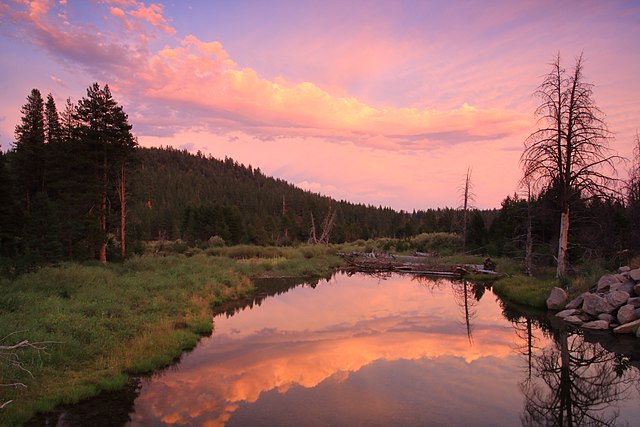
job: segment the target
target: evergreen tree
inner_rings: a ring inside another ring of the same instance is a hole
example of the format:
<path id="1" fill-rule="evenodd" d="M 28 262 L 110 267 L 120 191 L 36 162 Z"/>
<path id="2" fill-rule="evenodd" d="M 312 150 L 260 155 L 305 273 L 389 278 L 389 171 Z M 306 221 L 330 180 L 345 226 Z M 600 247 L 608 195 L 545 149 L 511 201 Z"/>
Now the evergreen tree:
<path id="1" fill-rule="evenodd" d="M 81 141 L 87 145 L 92 163 L 94 167 L 95 191 L 94 211 L 96 212 L 99 226 L 100 236 L 97 242 L 98 248 L 98 259 L 102 262 L 106 262 L 108 222 L 110 211 L 109 195 L 113 192 L 110 183 L 116 183 L 118 188 L 125 188 L 125 161 L 130 152 L 137 144 L 131 132 L 132 127 L 128 122 L 128 116 L 113 98 L 107 84 L 102 89 L 98 83 L 94 83 L 87 91 L 87 96 L 81 99 L 78 104 L 75 117 L 78 122 L 78 135 Z M 125 191 L 119 197 L 121 212 L 121 229 L 123 231 Z M 120 239 L 125 239 L 123 234 Z"/>
<path id="2" fill-rule="evenodd" d="M 52 95 L 48 94 L 45 106 L 44 118 L 45 142 L 48 143 L 54 143 L 58 142 L 61 138 L 62 134 L 62 130 L 55 102 Z"/>
<path id="3" fill-rule="evenodd" d="M 14 146 L 16 155 L 15 162 L 15 170 L 16 180 L 26 213 L 30 212 L 30 201 L 36 193 L 44 190 L 44 150 L 45 136 L 44 103 L 40 91 L 34 88 L 31 92 L 21 110 L 22 115 L 20 124 L 16 126 L 15 131 L 16 140 Z"/>

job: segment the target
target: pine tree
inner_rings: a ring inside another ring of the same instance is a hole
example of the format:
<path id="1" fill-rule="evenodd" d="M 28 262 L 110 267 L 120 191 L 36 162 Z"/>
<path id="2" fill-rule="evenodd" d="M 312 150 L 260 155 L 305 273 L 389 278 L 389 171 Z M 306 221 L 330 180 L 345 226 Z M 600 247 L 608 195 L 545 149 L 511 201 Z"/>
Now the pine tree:
<path id="1" fill-rule="evenodd" d="M 58 142 L 61 138 L 62 134 L 62 130 L 59 117 L 56 106 L 55 102 L 52 95 L 48 94 L 45 106 L 44 118 L 45 142 L 48 143 L 54 143 Z"/>
<path id="2" fill-rule="evenodd" d="M 44 103 L 40 91 L 34 88 L 27 98 L 27 102 L 21 109 L 21 123 L 15 127 L 15 138 L 14 149 L 16 153 L 15 166 L 16 179 L 26 213 L 30 212 L 30 201 L 36 193 L 44 190 L 44 146 L 45 140 Z"/>
<path id="3" fill-rule="evenodd" d="M 125 163 L 128 156 L 137 143 L 131 132 L 132 127 L 128 122 L 128 116 L 113 98 L 107 84 L 102 89 L 97 82 L 87 89 L 87 96 L 79 101 L 75 117 L 78 122 L 78 136 L 88 148 L 94 168 L 95 188 L 96 197 L 93 211 L 97 214 L 100 233 L 100 237 L 97 242 L 98 246 L 98 259 L 102 262 L 106 262 L 107 240 L 109 209 L 109 195 L 112 190 L 110 184 L 117 183 L 118 193 L 125 188 Z M 120 209 L 120 220 L 121 242 L 124 242 L 125 192 L 119 193 Z"/>

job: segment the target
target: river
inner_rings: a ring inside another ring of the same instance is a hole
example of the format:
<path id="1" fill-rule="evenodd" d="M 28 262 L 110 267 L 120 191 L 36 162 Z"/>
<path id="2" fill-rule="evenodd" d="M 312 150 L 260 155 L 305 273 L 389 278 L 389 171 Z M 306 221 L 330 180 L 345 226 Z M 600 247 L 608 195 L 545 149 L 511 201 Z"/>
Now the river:
<path id="1" fill-rule="evenodd" d="M 502 303 L 487 287 L 470 283 L 395 275 L 377 276 L 339 274 L 314 284 L 282 285 L 243 308 L 231 309 L 214 317 L 214 332 L 176 364 L 149 377 L 137 379 L 129 389 L 60 410 L 45 419 L 52 425 L 213 426 L 316 426 L 325 425 L 434 426 L 597 425 L 636 425 L 640 417 L 640 348 L 635 339 L 604 334 L 585 334 L 544 316 L 526 316 Z"/>

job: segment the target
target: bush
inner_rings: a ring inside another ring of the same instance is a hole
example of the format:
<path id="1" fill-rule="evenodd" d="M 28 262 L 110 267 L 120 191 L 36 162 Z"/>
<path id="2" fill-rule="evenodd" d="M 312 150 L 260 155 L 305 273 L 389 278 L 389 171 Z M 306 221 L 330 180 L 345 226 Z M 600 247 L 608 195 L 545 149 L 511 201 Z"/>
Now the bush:
<path id="1" fill-rule="evenodd" d="M 215 236 L 210 237 L 208 241 L 208 245 L 210 248 L 217 247 L 221 247 L 225 246 L 225 242 L 223 238 L 217 235 L 213 235 Z"/>

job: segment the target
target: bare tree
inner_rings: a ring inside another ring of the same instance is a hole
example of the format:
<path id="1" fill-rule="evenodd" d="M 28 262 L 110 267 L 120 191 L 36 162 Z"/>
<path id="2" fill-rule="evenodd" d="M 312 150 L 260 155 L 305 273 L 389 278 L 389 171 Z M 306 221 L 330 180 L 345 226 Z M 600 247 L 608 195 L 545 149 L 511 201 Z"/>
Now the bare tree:
<path id="1" fill-rule="evenodd" d="M 461 206 L 463 213 L 462 223 L 463 245 L 463 253 L 466 252 L 467 236 L 468 225 L 469 215 L 469 210 L 472 209 L 472 204 L 474 201 L 474 195 L 472 191 L 471 176 L 471 169 L 472 168 L 468 167 L 465 179 L 465 182 L 461 190 L 462 192 L 462 206 Z"/>
<path id="2" fill-rule="evenodd" d="M 570 206 L 575 199 L 583 197 L 602 197 L 611 194 L 615 180 L 615 163 L 620 157 L 612 154 L 608 146 L 611 135 L 603 119 L 603 114 L 593 99 L 593 84 L 584 82 L 582 54 L 577 58 L 573 69 L 569 74 L 561 65 L 559 53 L 551 64 L 552 68 L 534 94 L 542 101 L 535 113 L 538 117 L 539 128 L 524 141 L 525 149 L 521 157 L 524 173 L 524 180 L 529 180 L 535 188 L 551 188 L 557 191 L 559 207 L 561 214 L 556 274 L 558 278 L 565 276 L 570 212 Z"/>

